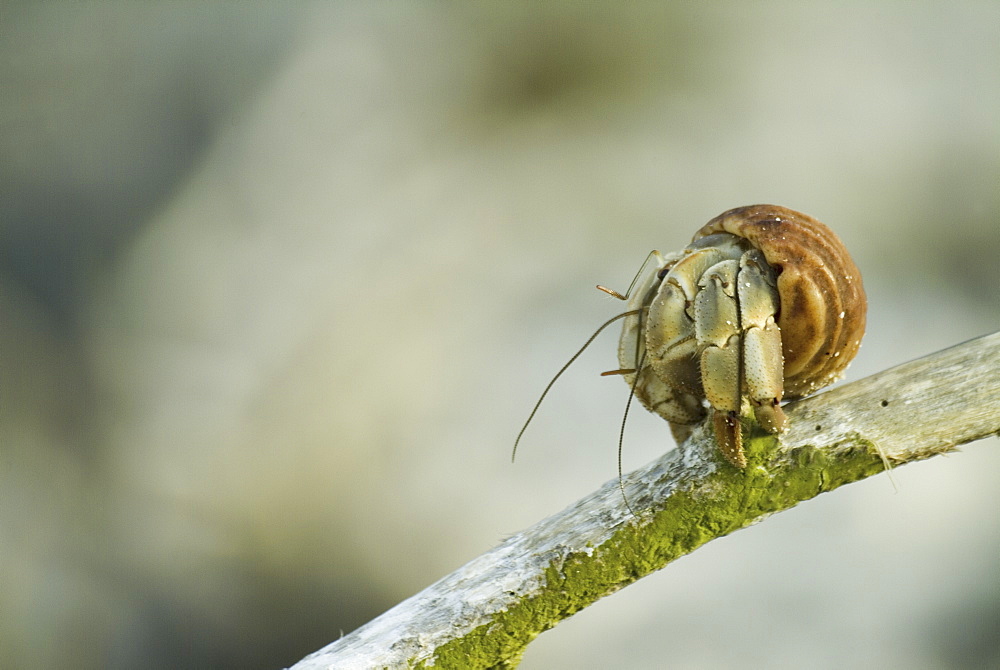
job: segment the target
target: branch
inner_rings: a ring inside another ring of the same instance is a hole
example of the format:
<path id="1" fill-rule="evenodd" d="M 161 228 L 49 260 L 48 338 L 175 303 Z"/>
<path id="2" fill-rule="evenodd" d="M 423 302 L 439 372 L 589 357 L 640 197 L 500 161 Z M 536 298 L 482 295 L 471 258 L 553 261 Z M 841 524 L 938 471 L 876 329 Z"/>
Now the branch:
<path id="1" fill-rule="evenodd" d="M 718 454 L 710 431 L 699 428 L 684 445 L 625 477 L 625 491 L 640 517 L 633 517 L 623 504 L 616 479 L 561 512 L 516 535 L 358 629 L 300 661 L 292 670 L 423 666 L 475 668 L 515 667 L 529 641 L 565 618 L 706 543 L 822 493 L 883 471 L 887 464 L 903 464 L 950 451 L 962 444 L 1000 433 L 1000 331 L 786 406 L 791 426 L 780 438 L 756 433 L 746 442 L 748 467 L 741 471 L 726 464 Z"/>

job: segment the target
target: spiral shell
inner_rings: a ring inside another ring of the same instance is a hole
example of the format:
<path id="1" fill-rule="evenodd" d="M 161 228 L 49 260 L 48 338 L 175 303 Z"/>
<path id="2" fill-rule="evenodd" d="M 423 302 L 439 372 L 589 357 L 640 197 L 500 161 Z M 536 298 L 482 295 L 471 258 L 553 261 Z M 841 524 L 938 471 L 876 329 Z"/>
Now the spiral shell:
<path id="1" fill-rule="evenodd" d="M 777 276 L 779 307 L 775 320 L 780 329 L 784 368 L 784 394 L 785 399 L 802 397 L 839 379 L 857 352 L 865 329 L 867 306 L 861 275 L 842 242 L 828 227 L 810 216 L 777 205 L 752 205 L 732 209 L 712 219 L 695 234 L 694 240 L 716 233 L 725 232 L 744 238 L 761 251 Z"/>

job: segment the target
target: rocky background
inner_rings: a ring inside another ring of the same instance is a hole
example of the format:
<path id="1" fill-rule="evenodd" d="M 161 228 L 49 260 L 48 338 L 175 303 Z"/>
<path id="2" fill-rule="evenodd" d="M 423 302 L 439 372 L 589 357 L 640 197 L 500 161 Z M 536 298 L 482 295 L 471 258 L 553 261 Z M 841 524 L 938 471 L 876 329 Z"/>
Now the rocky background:
<path id="1" fill-rule="evenodd" d="M 770 201 L 812 214 L 840 233 L 864 274 L 870 301 L 869 333 L 848 378 L 858 378 L 998 328 L 1000 311 L 1000 6 L 993 2 L 628 4 L 609 3 L 276 3 L 266 8 L 232 3 L 120 3 L 6 3 L 0 33 L 0 617 L 0 666 L 7 668 L 276 668 L 290 664 L 615 476 L 617 430 L 628 389 L 596 373 L 615 367 L 616 335 L 605 334 L 554 389 L 510 465 L 513 438 L 547 380 L 601 322 L 621 309 L 594 284 L 624 289 L 649 249 L 676 250 L 709 218 L 733 206 Z M 1000 663 L 999 443 L 993 439 L 917 465 L 845 488 L 717 542 L 577 615 L 532 643 L 522 668 L 995 667 Z M 673 446 L 666 424 L 636 410 L 625 435 L 625 468 L 637 468 Z"/>

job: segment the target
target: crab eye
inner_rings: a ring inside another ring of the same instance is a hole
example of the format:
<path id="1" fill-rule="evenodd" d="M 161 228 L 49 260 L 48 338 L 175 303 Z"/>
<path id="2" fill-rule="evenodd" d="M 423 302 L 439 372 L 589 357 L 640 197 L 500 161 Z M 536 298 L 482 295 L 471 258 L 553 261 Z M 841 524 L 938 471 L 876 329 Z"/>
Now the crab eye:
<path id="1" fill-rule="evenodd" d="M 664 279 L 665 277 L 669 272 L 670 267 L 663 267 L 658 271 L 657 276 L 660 280 Z"/>

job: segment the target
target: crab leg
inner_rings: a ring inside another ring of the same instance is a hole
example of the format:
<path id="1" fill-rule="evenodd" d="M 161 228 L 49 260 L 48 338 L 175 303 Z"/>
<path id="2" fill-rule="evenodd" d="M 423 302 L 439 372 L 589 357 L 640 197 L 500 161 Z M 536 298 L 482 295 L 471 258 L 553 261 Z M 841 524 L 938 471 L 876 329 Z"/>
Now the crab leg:
<path id="1" fill-rule="evenodd" d="M 732 259 L 718 263 L 707 270 L 699 282 L 700 289 L 695 300 L 695 332 L 698 343 L 704 347 L 700 357 L 700 370 L 705 397 L 712 408 L 713 424 L 719 446 L 725 456 L 738 467 L 746 467 L 742 449 L 741 425 L 739 418 L 741 407 L 741 356 L 742 352 L 736 282 L 739 266 L 738 261 Z"/>
<path id="2" fill-rule="evenodd" d="M 778 295 L 773 273 L 758 250 L 750 250 L 741 257 L 738 281 L 738 292 L 740 308 L 740 324 L 743 331 L 743 386 L 753 408 L 758 423 L 768 432 L 775 433 L 784 431 L 787 420 L 780 407 L 783 391 L 783 361 L 780 329 L 775 322 L 775 316 L 778 306 Z"/>

